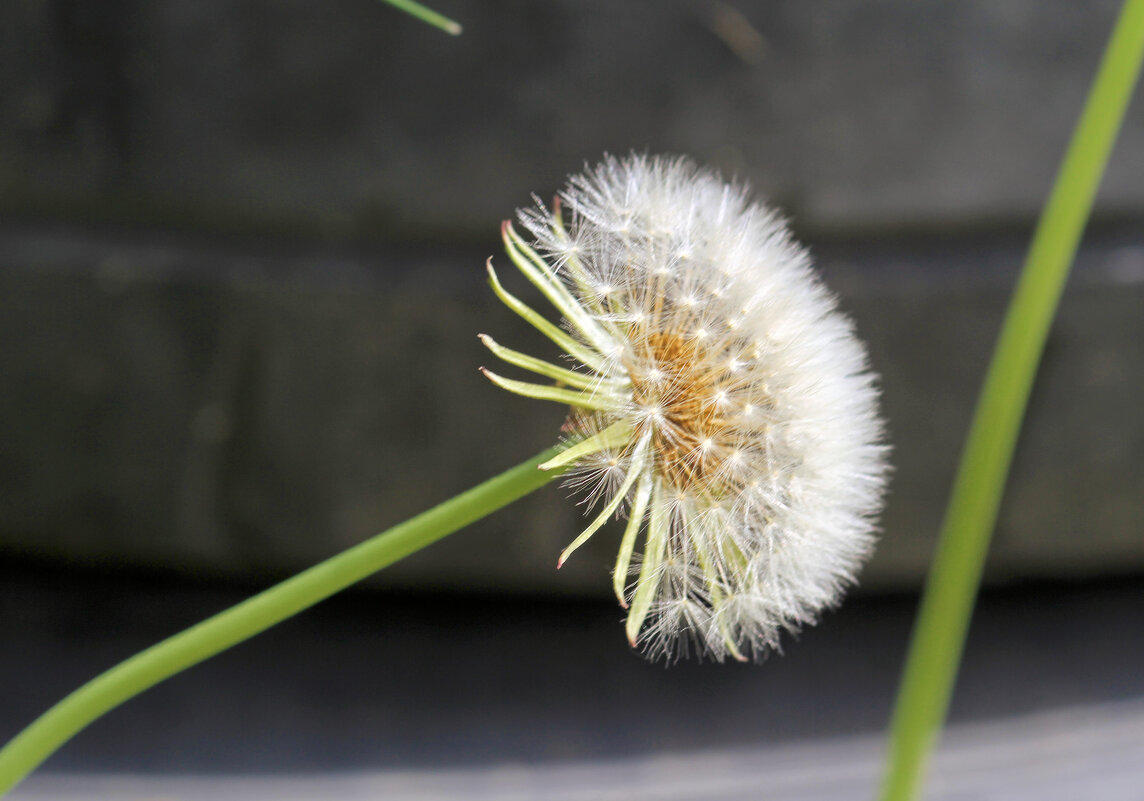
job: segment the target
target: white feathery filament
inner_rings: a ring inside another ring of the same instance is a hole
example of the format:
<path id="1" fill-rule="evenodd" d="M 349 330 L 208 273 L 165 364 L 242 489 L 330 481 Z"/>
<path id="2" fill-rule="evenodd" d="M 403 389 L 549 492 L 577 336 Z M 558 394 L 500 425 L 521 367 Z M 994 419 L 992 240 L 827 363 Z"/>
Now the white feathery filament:
<path id="1" fill-rule="evenodd" d="M 541 469 L 570 466 L 570 483 L 603 503 L 591 524 L 560 554 L 560 565 L 613 515 L 627 516 L 614 573 L 615 592 L 627 611 L 627 638 L 652 658 L 674 659 L 690 651 L 719 660 L 760 658 L 778 645 L 781 632 L 814 622 L 823 608 L 835 603 L 872 547 L 873 519 L 881 507 L 886 465 L 874 384 L 863 347 L 777 216 L 686 159 L 612 158 L 570 181 L 551 211 L 540 204 L 519 214 L 533 241 L 527 241 L 507 221 L 501 229 L 509 258 L 564 318 L 559 327 L 506 291 L 489 261 L 489 280 L 499 299 L 563 350 L 570 364 L 560 366 L 504 347 L 483 334 L 482 341 L 500 360 L 553 382 L 532 384 L 483 371 L 494 383 L 512 392 L 571 406 L 566 449 Z"/>

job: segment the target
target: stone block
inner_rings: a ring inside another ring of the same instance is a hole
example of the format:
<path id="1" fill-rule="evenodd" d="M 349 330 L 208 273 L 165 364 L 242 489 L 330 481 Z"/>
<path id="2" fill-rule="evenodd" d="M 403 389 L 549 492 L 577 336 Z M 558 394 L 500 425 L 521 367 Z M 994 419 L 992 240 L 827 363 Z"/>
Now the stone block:
<path id="1" fill-rule="evenodd" d="M 490 358 L 474 336 L 482 330 L 526 351 L 546 352 L 483 286 L 482 258 L 498 244 L 491 236 L 480 250 L 285 248 L 280 242 L 213 244 L 171 236 L 89 233 L 57 226 L 0 231 L 0 443 L 0 539 L 5 551 L 99 563 L 161 566 L 201 574 L 269 574 L 303 567 L 383 529 L 553 444 L 565 410 L 496 390 L 475 369 Z M 1144 427 L 1137 411 L 1144 386 L 1144 243 L 1136 236 L 1105 236 L 1084 249 L 1045 354 L 989 564 L 994 578 L 1123 572 L 1143 568 Z M 1023 248 L 1020 239 L 825 242 L 814 248 L 828 281 L 841 295 L 881 372 L 895 469 L 882 544 L 865 575 L 868 587 L 916 584 L 928 560 L 970 414 Z M 548 487 L 475 527 L 385 572 L 378 581 L 434 587 L 605 594 L 618 531 L 607 527 L 556 574 L 555 557 L 583 524 L 576 506 Z"/>

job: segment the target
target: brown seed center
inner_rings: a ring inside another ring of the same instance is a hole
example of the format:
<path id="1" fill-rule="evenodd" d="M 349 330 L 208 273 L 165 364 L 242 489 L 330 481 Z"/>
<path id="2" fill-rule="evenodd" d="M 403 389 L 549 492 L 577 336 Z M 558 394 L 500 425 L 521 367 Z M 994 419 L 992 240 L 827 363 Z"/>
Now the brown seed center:
<path id="1" fill-rule="evenodd" d="M 652 435 L 653 452 L 657 470 L 674 488 L 693 490 L 709 478 L 725 458 L 719 445 L 729 424 L 725 410 L 718 401 L 721 371 L 713 367 L 712 354 L 700 337 L 687 337 L 678 333 L 652 332 L 635 339 L 641 344 L 628 368 L 633 382 L 633 397 L 638 405 L 658 408 L 659 418 Z"/>

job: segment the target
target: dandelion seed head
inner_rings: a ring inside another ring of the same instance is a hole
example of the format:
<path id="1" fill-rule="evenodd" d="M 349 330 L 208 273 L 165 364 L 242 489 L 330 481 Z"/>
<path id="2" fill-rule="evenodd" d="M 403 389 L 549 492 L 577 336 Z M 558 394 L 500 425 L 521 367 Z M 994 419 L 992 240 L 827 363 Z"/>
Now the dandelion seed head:
<path id="1" fill-rule="evenodd" d="M 782 632 L 813 623 L 822 609 L 836 603 L 871 549 L 887 471 L 874 379 L 867 369 L 865 349 L 775 212 L 749 200 L 746 192 L 681 158 L 613 157 L 571 179 L 551 211 L 540 202 L 519 214 L 530 241 L 508 224 L 503 231 L 510 258 L 561 314 L 564 326 L 554 335 L 501 289 L 501 298 L 558 343 L 578 365 L 576 373 L 510 351 L 501 358 L 575 389 L 558 392 L 525 382 L 500 383 L 515 392 L 570 403 L 572 410 L 565 429 L 570 461 L 569 484 L 601 509 L 595 522 L 561 555 L 561 562 L 611 514 L 629 515 L 613 581 L 627 613 L 627 637 L 650 657 L 670 660 L 692 653 L 717 660 L 761 658 L 778 647 Z"/>

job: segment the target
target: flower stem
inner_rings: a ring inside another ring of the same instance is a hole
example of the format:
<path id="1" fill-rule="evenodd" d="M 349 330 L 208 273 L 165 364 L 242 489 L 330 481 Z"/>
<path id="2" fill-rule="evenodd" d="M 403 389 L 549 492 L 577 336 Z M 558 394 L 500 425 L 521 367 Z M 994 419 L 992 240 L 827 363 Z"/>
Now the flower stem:
<path id="1" fill-rule="evenodd" d="M 455 21 L 412 0 L 382 0 L 428 24 L 454 36 L 460 35 L 463 27 Z"/>
<path id="2" fill-rule="evenodd" d="M 263 631 L 368 576 L 545 485 L 563 471 L 540 471 L 538 465 L 551 459 L 560 449 L 555 447 L 427 511 L 325 561 L 126 660 L 82 686 L 51 708 L 0 750 L 0 795 L 13 787 L 70 738 L 106 712 L 165 679 Z"/>
<path id="3" fill-rule="evenodd" d="M 987 550 L 1030 390 L 1055 311 L 1110 153 L 1139 75 L 1144 51 L 1144 0 L 1126 0 L 1052 191 L 1034 235 L 1027 259 L 1010 305 L 980 397 L 954 485 L 930 575 L 918 615 L 890 729 L 887 769 L 881 798 L 885 801 L 908 801 L 917 797 L 928 759 L 946 715 Z"/>

